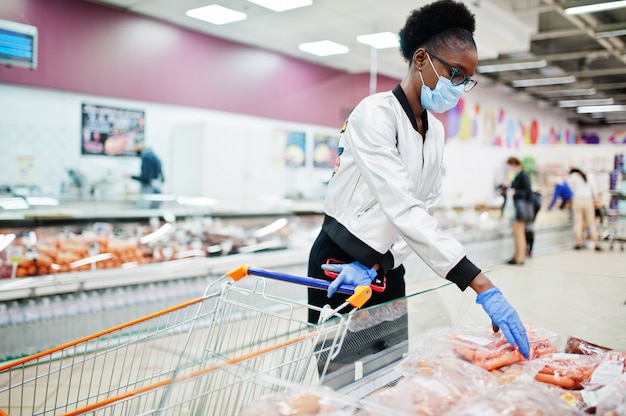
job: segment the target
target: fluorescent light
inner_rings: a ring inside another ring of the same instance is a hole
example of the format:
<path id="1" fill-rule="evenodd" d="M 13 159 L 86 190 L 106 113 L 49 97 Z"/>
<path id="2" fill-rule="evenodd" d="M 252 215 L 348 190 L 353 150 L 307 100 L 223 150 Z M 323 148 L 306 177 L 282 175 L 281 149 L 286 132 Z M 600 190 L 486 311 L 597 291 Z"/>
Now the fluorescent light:
<path id="1" fill-rule="evenodd" d="M 573 7 L 565 9 L 565 13 L 569 15 L 579 14 L 586 13 L 592 13 L 596 12 L 609 10 L 626 7 L 626 1 L 611 1 L 613 2 L 608 2 L 588 5 L 584 6 Z"/>
<path id="2" fill-rule="evenodd" d="M 601 38 L 617 36 L 621 36 L 626 35 L 626 29 L 619 29 L 621 30 L 616 30 L 600 32 L 596 33 L 595 36 L 597 38 Z"/>
<path id="3" fill-rule="evenodd" d="M 606 98 L 604 99 L 593 99 L 571 100 L 565 100 L 559 101 L 559 107 L 574 107 L 596 105 L 609 105 L 614 104 L 614 98 Z"/>
<path id="4" fill-rule="evenodd" d="M 26 199 L 27 203 L 31 206 L 57 206 L 59 205 L 59 201 L 53 198 L 47 197 L 26 197 Z"/>
<path id="5" fill-rule="evenodd" d="M 247 0 L 250 2 L 272 10 L 277 12 L 281 12 L 297 8 L 308 6 L 313 4 L 313 0 Z"/>
<path id="6" fill-rule="evenodd" d="M 182 196 L 177 198 L 177 202 L 179 205 L 192 206 L 213 206 L 217 204 L 217 202 L 215 199 L 207 197 L 188 197 Z"/>
<path id="7" fill-rule="evenodd" d="M 25 209 L 29 208 L 29 206 L 25 199 L 20 197 L 9 197 L 5 198 L 0 198 L 0 208 L 7 210 L 18 209 Z"/>
<path id="8" fill-rule="evenodd" d="M 247 15 L 243 13 L 214 4 L 211 5 L 189 10 L 186 13 L 187 16 L 208 22 L 217 25 L 221 25 L 246 19 Z"/>
<path id="9" fill-rule="evenodd" d="M 140 243 L 142 244 L 146 244 L 150 243 L 159 239 L 169 232 L 173 227 L 171 223 L 165 223 L 158 229 L 151 233 L 144 236 L 140 239 Z"/>
<path id="10" fill-rule="evenodd" d="M 517 80 L 512 81 L 512 87 L 524 87 L 537 86 L 548 85 L 561 84 L 572 83 L 576 82 L 576 78 L 573 76 L 565 76 L 561 77 L 538 78 Z"/>
<path id="11" fill-rule="evenodd" d="M 379 32 L 381 33 L 376 33 L 357 36 L 357 41 L 364 44 L 368 45 L 376 49 L 382 49 L 394 47 L 399 47 L 399 40 L 397 35 L 391 32 Z"/>
<path id="12" fill-rule="evenodd" d="M 96 255 L 78 260 L 71 263 L 68 265 L 72 268 L 75 268 L 95 263 L 106 260 L 110 259 L 114 256 L 110 253 L 102 253 Z"/>
<path id="13" fill-rule="evenodd" d="M 577 108 L 577 113 L 596 113 L 611 112 L 615 112 L 626 111 L 626 105 L 600 105 L 598 106 L 582 106 Z"/>
<path id="14" fill-rule="evenodd" d="M 544 60 L 538 60 L 540 61 L 517 62 L 487 65 L 481 65 L 476 68 L 479 73 L 489 73 L 506 71 L 519 70 L 541 68 L 546 66 L 547 62 Z"/>
<path id="15" fill-rule="evenodd" d="M 313 54 L 319 56 L 327 56 L 331 55 L 344 54 L 349 52 L 349 48 L 347 46 L 343 45 L 327 40 L 320 41 L 300 44 L 299 49 L 305 52 Z"/>
<path id="16" fill-rule="evenodd" d="M 564 89 L 545 91 L 537 91 L 537 93 L 546 96 L 556 97 L 573 96 L 588 96 L 596 94 L 596 88 L 583 88 L 581 89 Z"/>
<path id="17" fill-rule="evenodd" d="M 0 234 L 0 252 L 1 252 L 5 249 L 15 240 L 16 236 L 16 235 L 12 233 L 10 234 Z"/>

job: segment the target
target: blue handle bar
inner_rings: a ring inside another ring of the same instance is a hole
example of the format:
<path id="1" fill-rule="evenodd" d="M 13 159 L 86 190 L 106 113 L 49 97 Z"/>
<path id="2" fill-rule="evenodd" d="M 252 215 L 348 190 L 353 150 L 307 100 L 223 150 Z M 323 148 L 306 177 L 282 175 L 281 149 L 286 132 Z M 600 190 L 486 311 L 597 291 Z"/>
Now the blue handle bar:
<path id="1" fill-rule="evenodd" d="M 255 275 L 268 278 L 304 285 L 308 287 L 324 290 L 327 290 L 331 282 L 322 279 L 293 275 L 285 273 L 271 271 L 259 268 L 249 267 L 247 270 L 249 275 Z M 355 290 L 355 286 L 349 285 L 340 285 L 336 292 L 352 295 Z"/>

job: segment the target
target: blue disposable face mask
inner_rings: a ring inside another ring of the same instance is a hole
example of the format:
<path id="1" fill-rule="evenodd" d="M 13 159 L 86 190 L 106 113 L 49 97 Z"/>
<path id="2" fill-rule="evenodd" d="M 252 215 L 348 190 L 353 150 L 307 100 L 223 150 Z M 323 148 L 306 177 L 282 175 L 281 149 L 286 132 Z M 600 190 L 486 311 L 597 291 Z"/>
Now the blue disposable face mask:
<path id="1" fill-rule="evenodd" d="M 429 55 L 427 55 L 433 69 L 439 78 L 434 90 L 432 90 L 424 83 L 421 71 L 419 73 L 422 83 L 421 94 L 420 99 L 422 106 L 425 110 L 431 111 L 437 113 L 442 113 L 456 106 L 464 91 L 464 87 L 462 84 L 455 86 L 452 84 L 451 80 L 439 75 L 436 70 Z"/>

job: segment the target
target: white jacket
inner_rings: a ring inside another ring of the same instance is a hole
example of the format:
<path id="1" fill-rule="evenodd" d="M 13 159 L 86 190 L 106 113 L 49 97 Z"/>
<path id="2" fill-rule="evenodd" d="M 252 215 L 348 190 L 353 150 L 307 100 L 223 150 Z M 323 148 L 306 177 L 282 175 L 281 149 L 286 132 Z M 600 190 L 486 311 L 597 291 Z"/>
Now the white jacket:
<path id="1" fill-rule="evenodd" d="M 439 276 L 448 278 L 464 289 L 480 270 L 466 259 L 465 250 L 457 240 L 443 232 L 429 212 L 440 201 L 442 182 L 442 165 L 445 137 L 442 123 L 428 113 L 426 122 L 428 126 L 425 139 L 418 133 L 414 116 L 404 93 L 399 86 L 392 91 L 375 94 L 362 100 L 349 116 L 340 138 L 338 164 L 328 186 L 325 202 L 325 214 L 324 231 L 338 244 L 355 258 L 365 264 L 378 262 L 386 269 L 398 267 L 413 251 Z M 462 276 L 450 277 L 450 273 L 459 263 L 463 263 L 455 273 Z M 376 261 L 371 261 L 373 255 L 379 257 Z M 354 241 L 354 237 L 365 245 Z"/>

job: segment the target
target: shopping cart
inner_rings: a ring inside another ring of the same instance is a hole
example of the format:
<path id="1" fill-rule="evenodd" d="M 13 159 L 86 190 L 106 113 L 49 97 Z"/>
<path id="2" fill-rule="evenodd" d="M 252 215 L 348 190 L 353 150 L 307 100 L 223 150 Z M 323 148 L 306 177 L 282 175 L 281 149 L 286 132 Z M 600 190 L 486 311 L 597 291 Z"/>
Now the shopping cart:
<path id="1" fill-rule="evenodd" d="M 321 280 L 243 266 L 226 274 L 208 286 L 202 297 L 168 309 L 22 359 L 0 366 L 0 406 L 11 415 L 79 414 L 113 406 L 119 415 L 119 406 L 125 406 L 129 397 L 140 398 L 150 396 L 150 402 L 140 401 L 136 406 L 122 414 L 135 415 L 161 408 L 176 394 L 166 386 L 179 385 L 179 381 L 222 376 L 219 381 L 211 379 L 210 385 L 227 386 L 226 375 L 236 384 L 242 385 L 243 374 L 256 374 L 260 372 L 278 379 L 298 383 L 313 383 L 323 378 L 329 361 L 340 349 L 352 314 L 339 313 L 351 304 L 353 312 L 364 304 L 372 294 L 369 287 L 340 286 L 339 292 L 352 294 L 346 303 L 335 309 L 316 307 L 269 294 L 266 278 L 290 282 L 326 290 L 329 283 Z M 229 401 L 233 408 L 242 405 L 243 399 L 254 400 L 255 394 L 236 395 L 232 390 Z M 309 308 L 320 312 L 320 323 L 311 325 L 306 319 Z M 257 278 L 241 279 L 249 274 Z"/>
<path id="2" fill-rule="evenodd" d="M 620 250 L 624 252 L 624 243 L 626 243 L 626 216 L 615 209 L 608 209 L 605 214 L 607 219 L 605 229 L 600 230 L 600 235 L 602 239 L 608 241 L 610 250 L 612 250 L 615 245 L 619 245 Z"/>

